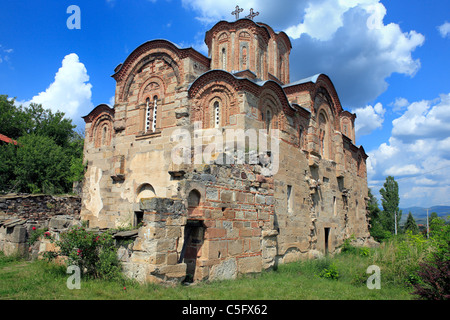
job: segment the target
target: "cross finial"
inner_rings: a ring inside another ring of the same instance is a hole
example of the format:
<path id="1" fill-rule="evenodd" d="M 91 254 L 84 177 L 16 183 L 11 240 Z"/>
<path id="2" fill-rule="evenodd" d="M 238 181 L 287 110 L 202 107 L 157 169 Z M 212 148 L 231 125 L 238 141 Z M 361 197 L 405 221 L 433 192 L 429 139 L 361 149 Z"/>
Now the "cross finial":
<path id="1" fill-rule="evenodd" d="M 243 11 L 245 9 L 239 8 L 238 4 L 235 9 L 237 10 L 234 11 L 230 13 L 233 15 L 235 15 L 237 21 L 239 18 L 239 13 Z"/>
<path id="2" fill-rule="evenodd" d="M 254 13 L 253 10 L 253 8 L 250 9 L 250 14 L 244 18 L 247 18 L 253 20 L 254 17 L 259 15 L 259 12 Z"/>

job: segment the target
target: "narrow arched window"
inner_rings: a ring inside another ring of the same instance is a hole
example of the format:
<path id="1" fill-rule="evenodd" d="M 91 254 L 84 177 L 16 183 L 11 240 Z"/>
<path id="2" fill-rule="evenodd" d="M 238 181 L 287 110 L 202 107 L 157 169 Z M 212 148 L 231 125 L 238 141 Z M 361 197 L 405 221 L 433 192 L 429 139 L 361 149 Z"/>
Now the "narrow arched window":
<path id="1" fill-rule="evenodd" d="M 105 126 L 103 126 L 102 131 L 101 145 L 105 145 L 106 143 L 107 131 L 107 127 Z"/>
<path id="2" fill-rule="evenodd" d="M 217 101 L 215 102 L 214 103 L 214 127 L 217 128 L 220 126 L 220 105 L 218 101 Z"/>
<path id="3" fill-rule="evenodd" d="M 247 48 L 248 47 L 244 46 L 242 48 L 242 69 L 247 69 Z"/>
<path id="4" fill-rule="evenodd" d="M 151 118 L 150 104 L 150 100 L 148 97 L 146 100 L 146 104 L 145 121 L 145 133 L 147 133 L 148 132 L 150 128 Z"/>
<path id="5" fill-rule="evenodd" d="M 152 127 L 152 131 L 155 132 L 156 128 L 157 112 L 157 101 L 158 97 L 156 95 L 152 98 L 154 99 L 153 104 L 153 114 Z"/>
<path id="6" fill-rule="evenodd" d="M 226 62 L 227 58 L 226 53 L 226 49 L 224 48 L 222 48 L 222 69 L 226 70 Z"/>

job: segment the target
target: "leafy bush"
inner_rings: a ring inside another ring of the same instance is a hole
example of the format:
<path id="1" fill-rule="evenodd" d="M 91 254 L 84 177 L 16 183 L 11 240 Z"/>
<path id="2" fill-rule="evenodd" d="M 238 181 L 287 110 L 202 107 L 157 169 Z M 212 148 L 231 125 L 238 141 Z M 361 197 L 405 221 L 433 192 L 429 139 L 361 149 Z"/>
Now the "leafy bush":
<path id="1" fill-rule="evenodd" d="M 420 263 L 424 263 L 430 254 L 431 250 L 429 243 L 422 235 L 414 235 L 408 232 L 404 235 L 395 237 L 388 241 L 383 243 L 379 248 L 375 250 L 371 256 L 372 264 L 383 267 L 383 278 L 385 282 L 395 284 L 412 284 L 417 282 L 417 273 Z"/>
<path id="2" fill-rule="evenodd" d="M 432 220 L 430 228 L 430 236 L 429 245 L 431 249 L 431 253 L 426 261 L 420 264 L 419 270 L 417 272 L 418 281 L 414 285 L 415 290 L 413 294 L 417 295 L 419 299 L 434 300 L 450 300 L 450 226 L 443 218 L 436 218 Z"/>
<path id="3" fill-rule="evenodd" d="M 369 256 L 370 253 L 370 249 L 366 247 L 357 247 L 352 245 L 351 242 L 355 238 L 353 234 L 351 237 L 344 240 L 342 245 L 341 248 L 341 252 L 344 253 L 354 254 L 365 257 L 365 256 Z"/>
<path id="4" fill-rule="evenodd" d="M 420 269 L 417 273 L 420 278 L 420 281 L 414 285 L 415 291 L 411 294 L 417 295 L 419 299 L 432 300 L 450 300 L 450 260 L 443 260 L 439 258 L 436 261 L 423 263 L 420 265 Z"/>
<path id="5" fill-rule="evenodd" d="M 101 233 L 88 232 L 84 227 L 75 227 L 61 234 L 59 240 L 51 240 L 58 246 L 60 250 L 57 254 L 58 255 L 67 257 L 67 261 L 68 265 L 75 265 L 79 267 L 83 275 L 87 275 L 96 278 L 110 279 L 119 278 L 121 274 L 120 265 L 117 255 L 117 250 L 112 236 L 109 232 Z"/>
<path id="6" fill-rule="evenodd" d="M 44 236 L 45 232 L 47 232 L 47 229 L 36 229 L 36 227 L 33 227 L 28 238 L 27 242 L 29 245 L 33 245 L 37 240 L 43 236 Z"/>
<path id="7" fill-rule="evenodd" d="M 338 280 L 339 276 L 339 272 L 337 266 L 333 263 L 331 263 L 328 267 L 324 269 L 319 273 L 319 277 L 327 279 L 336 280 Z"/>

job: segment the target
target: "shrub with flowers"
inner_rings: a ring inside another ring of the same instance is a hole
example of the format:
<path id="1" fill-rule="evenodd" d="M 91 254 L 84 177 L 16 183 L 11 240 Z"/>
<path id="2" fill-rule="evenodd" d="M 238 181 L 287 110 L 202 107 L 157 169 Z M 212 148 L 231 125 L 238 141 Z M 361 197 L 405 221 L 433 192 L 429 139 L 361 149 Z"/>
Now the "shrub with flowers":
<path id="1" fill-rule="evenodd" d="M 83 227 L 74 227 L 68 231 L 60 234 L 60 240 L 52 240 L 60 249 L 57 255 L 66 256 L 68 265 L 78 265 L 82 274 L 96 278 L 112 279 L 120 277 L 120 265 L 117 256 L 117 250 L 112 236 L 109 232 L 101 233 L 89 232 Z"/>

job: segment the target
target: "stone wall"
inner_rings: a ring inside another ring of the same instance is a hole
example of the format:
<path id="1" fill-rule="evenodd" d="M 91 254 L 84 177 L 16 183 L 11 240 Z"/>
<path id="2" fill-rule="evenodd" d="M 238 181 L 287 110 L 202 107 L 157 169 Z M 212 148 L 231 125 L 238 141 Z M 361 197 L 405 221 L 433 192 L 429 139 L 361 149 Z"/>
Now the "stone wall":
<path id="1" fill-rule="evenodd" d="M 78 196 L 68 196 L 36 195 L 6 195 L 0 196 L 0 219 L 3 220 L 15 218 L 25 219 L 39 223 L 43 223 L 49 220 L 52 216 L 59 215 L 64 215 L 79 216 L 81 208 L 81 198 Z"/>
<path id="2" fill-rule="evenodd" d="M 68 228 L 72 225 L 80 223 L 80 219 L 81 201 L 80 197 L 74 196 L 29 195 L 5 195 L 0 197 L 0 251 L 3 251 L 5 255 L 12 255 L 17 253 L 31 257 L 36 257 L 39 252 L 47 251 L 47 246 L 42 243 L 37 243 L 33 246 L 29 245 L 28 240 L 33 230 L 46 228 L 50 230 L 59 232 Z"/>

